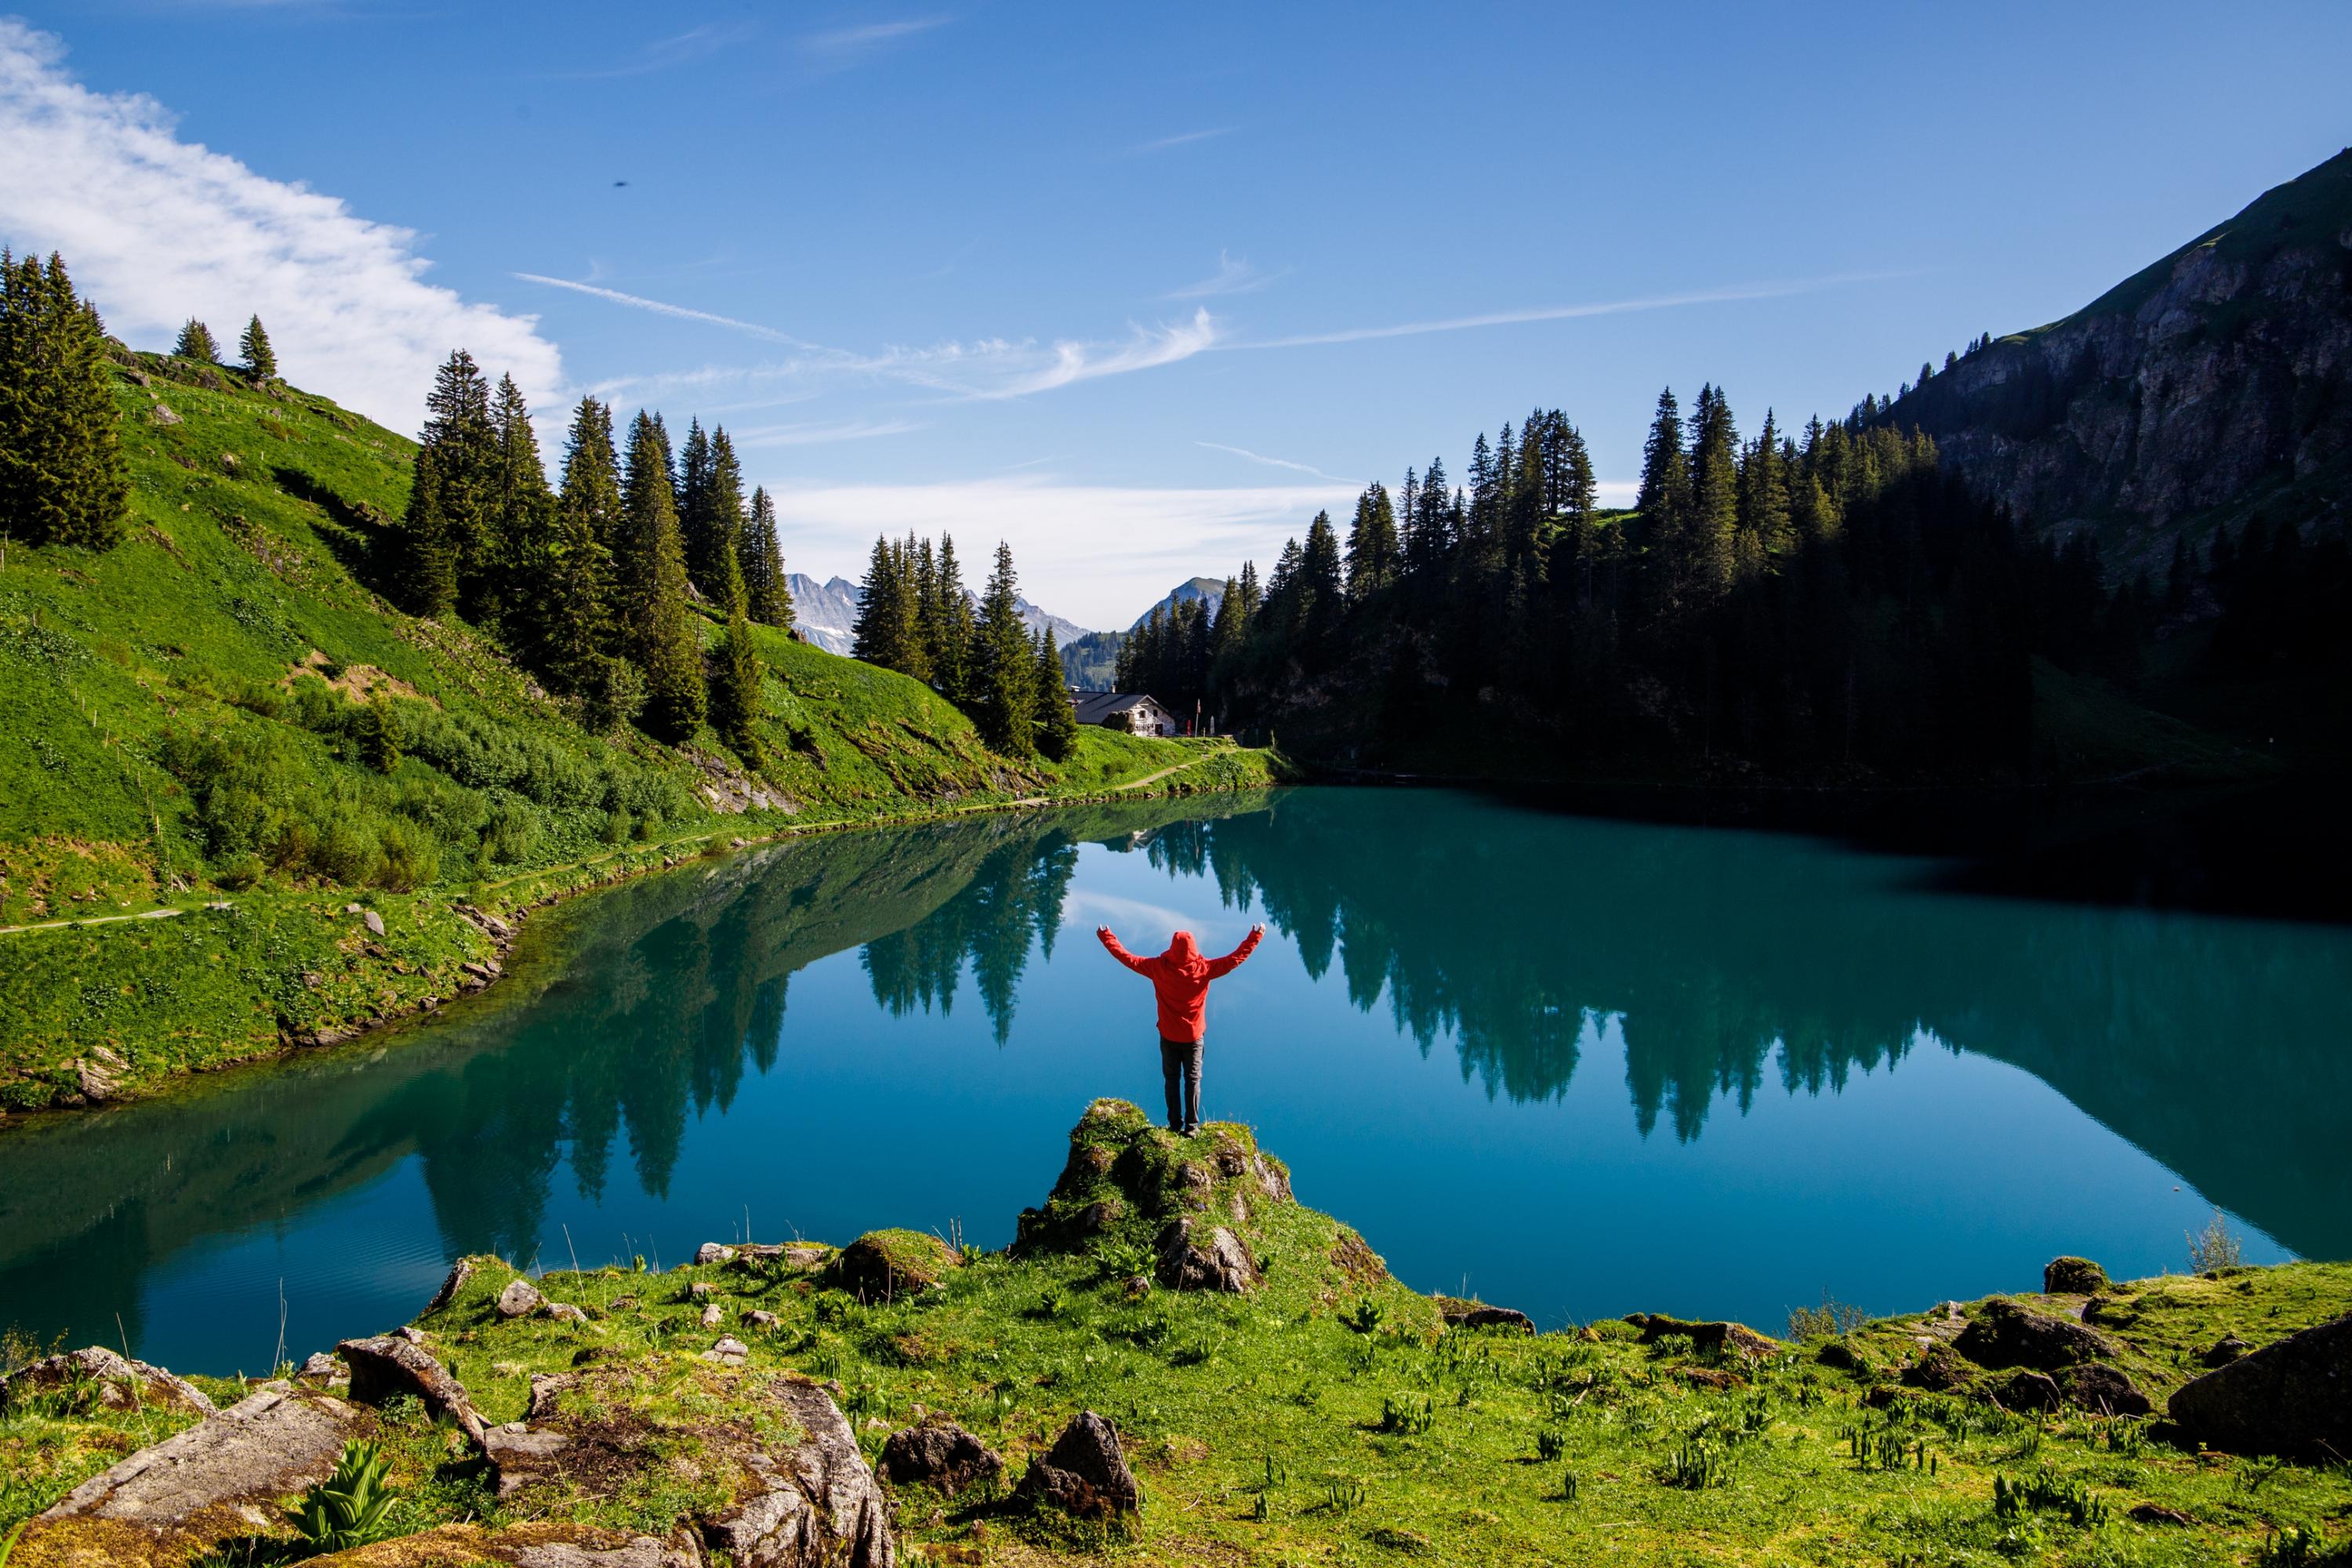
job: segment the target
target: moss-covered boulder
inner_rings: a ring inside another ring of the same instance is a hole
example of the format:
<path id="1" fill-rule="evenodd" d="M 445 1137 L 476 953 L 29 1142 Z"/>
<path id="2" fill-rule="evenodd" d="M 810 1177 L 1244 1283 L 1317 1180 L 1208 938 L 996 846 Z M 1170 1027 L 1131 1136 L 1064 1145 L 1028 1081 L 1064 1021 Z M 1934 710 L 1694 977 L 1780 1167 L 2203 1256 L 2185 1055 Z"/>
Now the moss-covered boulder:
<path id="1" fill-rule="evenodd" d="M 958 1254 L 943 1239 L 927 1233 L 905 1229 L 883 1229 L 862 1235 L 833 1258 L 830 1272 L 833 1284 L 869 1300 L 886 1300 L 929 1289 L 961 1263 Z"/>
<path id="2" fill-rule="evenodd" d="M 2046 1264 L 2044 1271 L 2043 1290 L 2044 1294 L 2069 1294 L 2090 1295 L 2108 1289 L 2109 1281 L 2102 1267 L 2094 1260 L 2074 1256 L 2062 1256 Z"/>
<path id="3" fill-rule="evenodd" d="M 1023 1211 L 1017 1228 L 1015 1255 L 1093 1252 L 1160 1258 L 1163 1281 L 1176 1285 L 1192 1251 L 1208 1259 L 1193 1271 L 1228 1280 L 1241 1273 L 1237 1266 L 1251 1248 L 1261 1217 L 1274 1207 L 1293 1204 L 1287 1166 L 1258 1148 L 1251 1130 L 1236 1122 L 1212 1122 L 1190 1139 L 1163 1130 L 1129 1101 L 1095 1100 L 1071 1132 L 1068 1160 L 1044 1206 Z M 1231 1238 L 1234 1247 L 1219 1247 L 1218 1232 Z M 1183 1255 L 1174 1267 L 1163 1261 L 1172 1253 Z"/>

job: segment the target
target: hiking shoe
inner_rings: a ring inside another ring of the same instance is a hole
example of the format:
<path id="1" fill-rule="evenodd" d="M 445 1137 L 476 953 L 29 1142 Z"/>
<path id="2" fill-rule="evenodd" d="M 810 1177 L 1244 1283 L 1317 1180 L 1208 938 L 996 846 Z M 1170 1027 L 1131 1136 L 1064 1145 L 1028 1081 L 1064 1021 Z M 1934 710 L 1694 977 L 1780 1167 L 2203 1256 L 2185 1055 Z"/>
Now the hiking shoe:
<path id="1" fill-rule="evenodd" d="M 1201 1125 L 1195 1122 L 1187 1124 L 1183 1127 L 1181 1135 L 1188 1138 L 1200 1136 L 1201 1131 Z"/>

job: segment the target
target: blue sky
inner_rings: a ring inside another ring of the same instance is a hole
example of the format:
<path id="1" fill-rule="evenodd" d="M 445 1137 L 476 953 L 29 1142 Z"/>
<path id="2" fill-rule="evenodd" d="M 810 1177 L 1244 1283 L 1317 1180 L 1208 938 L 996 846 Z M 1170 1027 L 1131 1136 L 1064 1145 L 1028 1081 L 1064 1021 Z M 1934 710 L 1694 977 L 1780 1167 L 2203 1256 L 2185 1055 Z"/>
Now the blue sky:
<path id="1" fill-rule="evenodd" d="M 118 332 L 153 347 L 192 310 L 223 331 L 259 310 L 294 380 L 412 430 L 432 361 L 460 342 L 525 384 L 550 435 L 584 391 L 727 424 L 782 507 L 793 569 L 855 574 L 877 527 L 952 530 L 970 557 L 1011 538 L 1032 598 L 1086 625 L 1121 625 L 1178 578 L 1267 559 L 1312 511 L 1440 453 L 1457 474 L 1475 433 L 1557 405 L 1586 430 L 1604 480 L 1630 485 L 1657 389 L 1723 383 L 1744 427 L 1842 411 L 1973 336 L 2050 321 L 2351 141 L 2352 6 L 2284 4 L 2218 14 L 2209 5 L 1556 6 L 440 5 L 423 0 L 84 0 L 27 7 L 0 32 L 1 237 L 20 248 L 61 247 Z"/>

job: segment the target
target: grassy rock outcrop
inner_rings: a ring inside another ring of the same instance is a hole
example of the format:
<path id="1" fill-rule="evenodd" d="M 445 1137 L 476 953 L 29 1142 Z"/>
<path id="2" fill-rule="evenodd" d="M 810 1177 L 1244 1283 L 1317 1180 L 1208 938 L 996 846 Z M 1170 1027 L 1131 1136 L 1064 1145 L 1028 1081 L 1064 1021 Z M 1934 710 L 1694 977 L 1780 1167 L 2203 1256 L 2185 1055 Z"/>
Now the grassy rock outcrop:
<path id="1" fill-rule="evenodd" d="M 2271 1454 L 2324 1453 L 2338 1459 L 2352 1452 L 2352 1314 L 2294 1334 L 2207 1373 L 2171 1394 L 2168 1405 L 2172 1420 L 2210 1447 L 2241 1453 Z"/>
<path id="2" fill-rule="evenodd" d="M 932 1288 L 961 1262 L 955 1250 L 938 1236 L 907 1229 L 882 1229 L 861 1236 L 832 1259 L 833 1282 L 862 1298 L 874 1301 L 917 1293 Z"/>
<path id="3" fill-rule="evenodd" d="M 2117 1352 L 2115 1344 L 2102 1334 L 2070 1319 L 2032 1310 L 2004 1299 L 1988 1300 L 1981 1311 L 1953 1342 L 1955 1349 L 1979 1365 L 1997 1370 L 2020 1367 L 2048 1373 L 2085 1362 L 2112 1359 Z"/>

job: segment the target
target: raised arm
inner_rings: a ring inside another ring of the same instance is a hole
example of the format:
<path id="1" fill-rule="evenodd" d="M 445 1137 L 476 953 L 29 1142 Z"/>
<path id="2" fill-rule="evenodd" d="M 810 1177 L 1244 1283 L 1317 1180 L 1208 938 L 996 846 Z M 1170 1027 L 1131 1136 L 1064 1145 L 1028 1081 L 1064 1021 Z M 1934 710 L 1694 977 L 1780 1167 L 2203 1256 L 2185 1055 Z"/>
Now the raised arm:
<path id="1" fill-rule="evenodd" d="M 1213 980 L 1227 974 L 1245 962 L 1261 941 L 1265 931 L 1263 923 L 1255 926 L 1236 949 L 1226 956 L 1212 961 L 1209 965 L 1208 977 Z"/>
<path id="2" fill-rule="evenodd" d="M 1145 973 L 1146 961 L 1125 949 L 1108 927 L 1098 927 L 1096 934 L 1112 957 L 1129 969 L 1139 973 Z"/>

